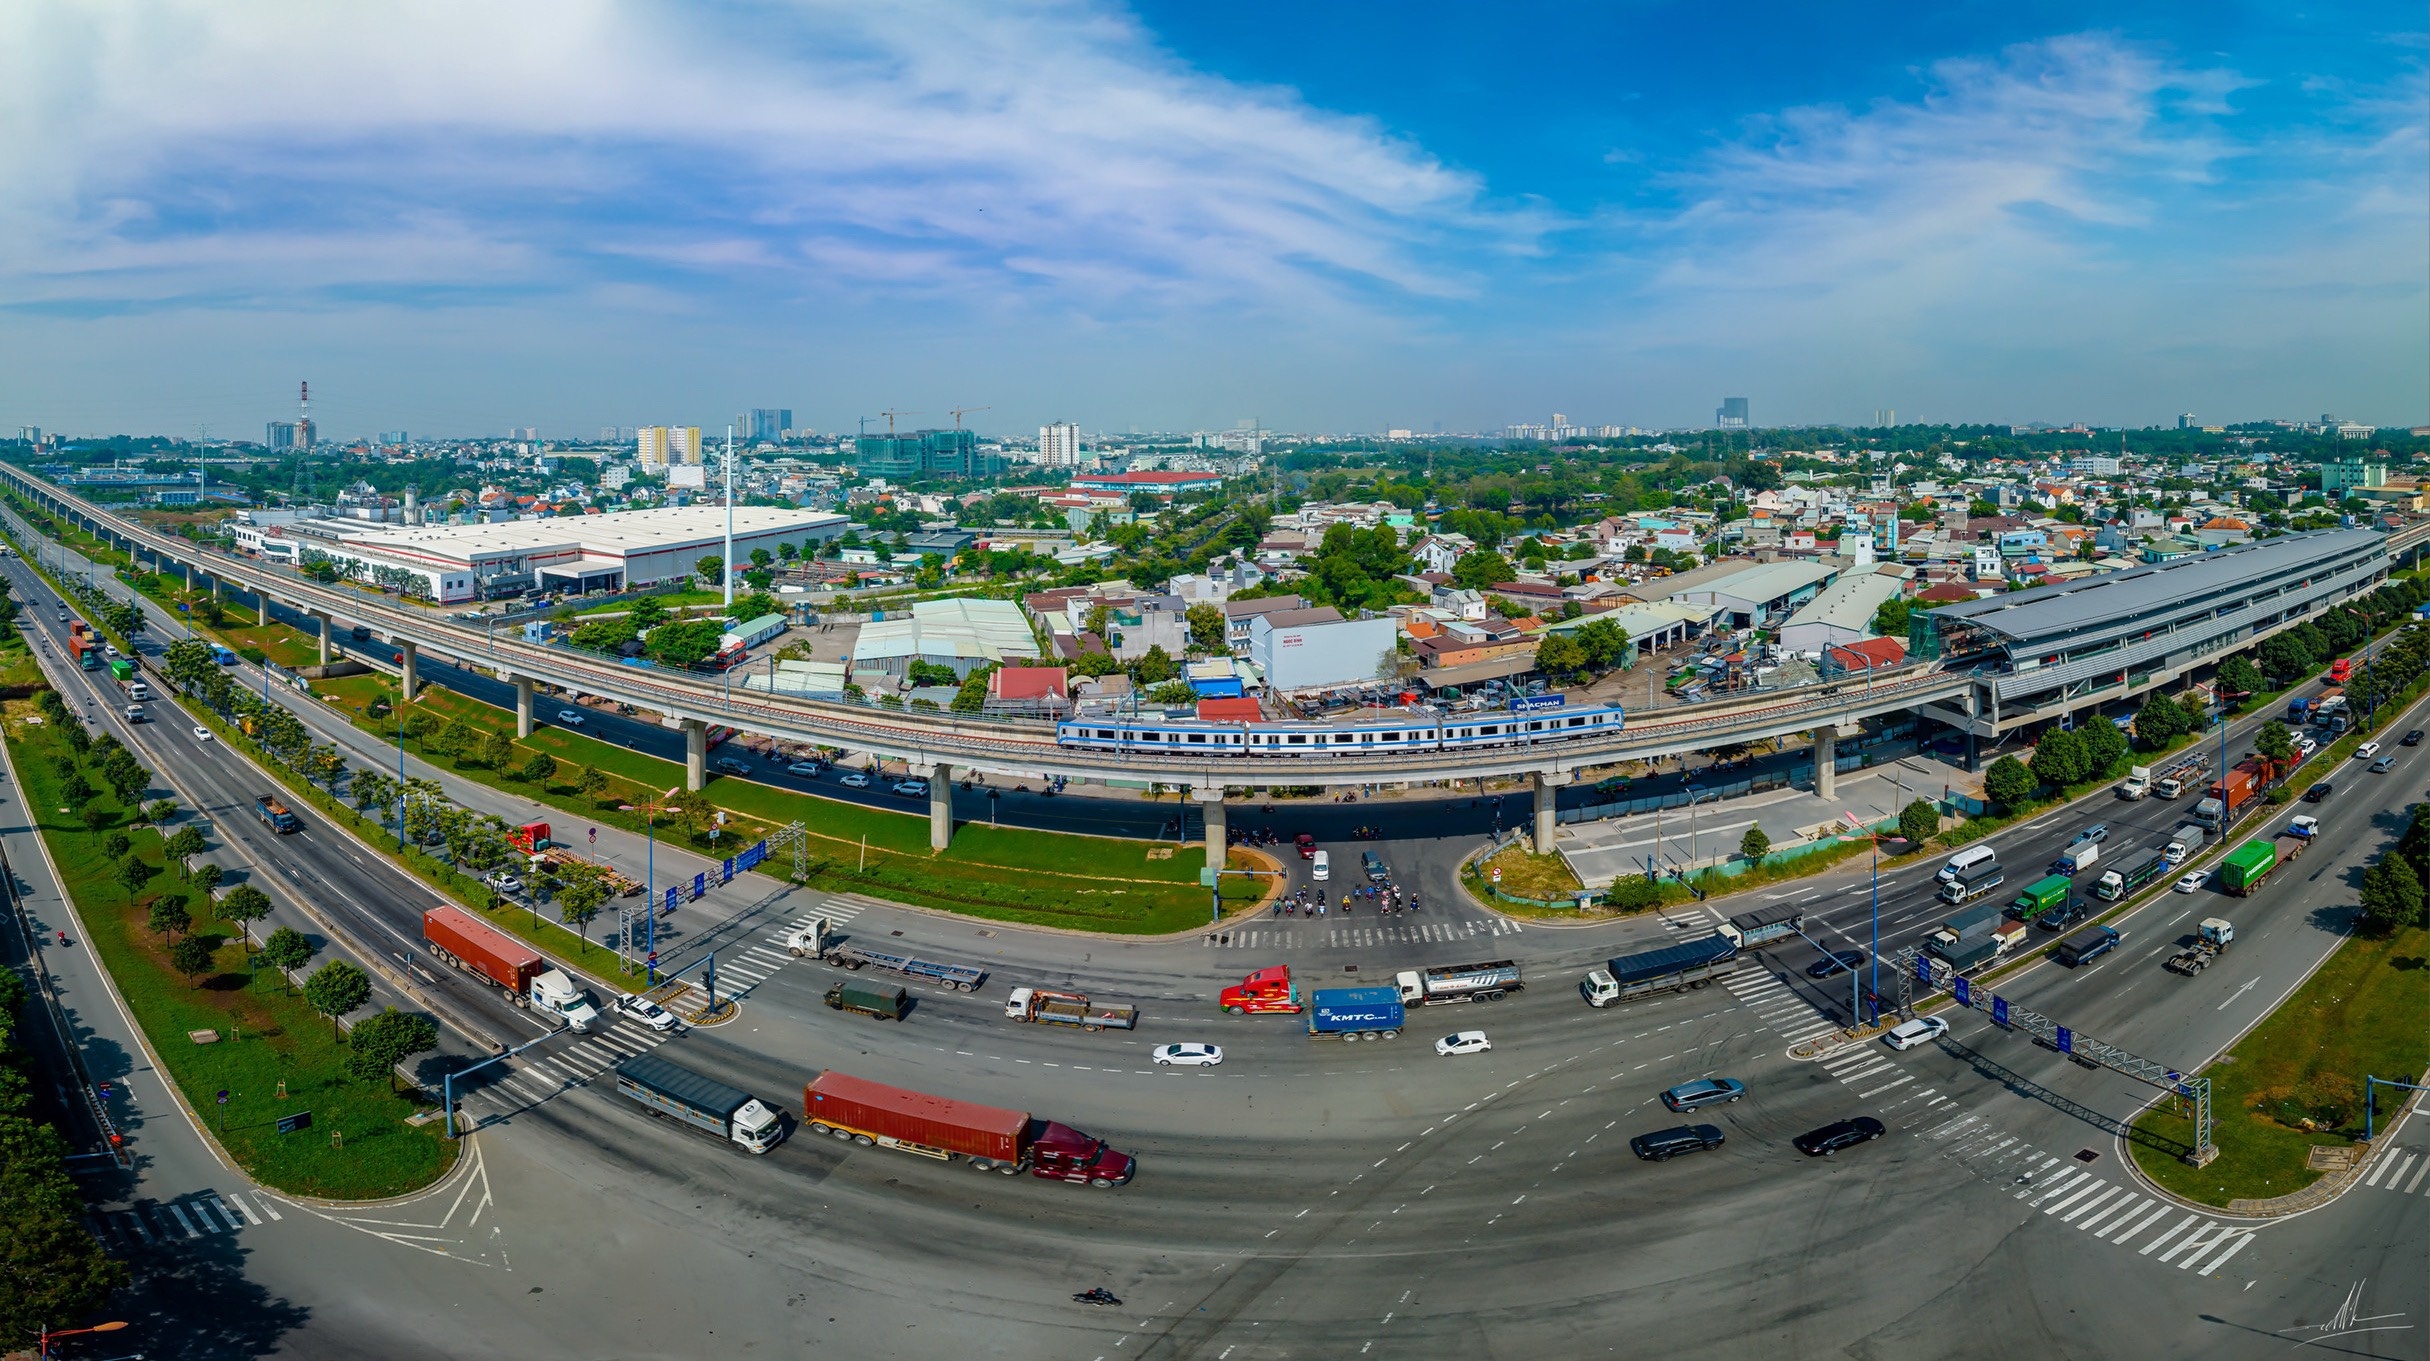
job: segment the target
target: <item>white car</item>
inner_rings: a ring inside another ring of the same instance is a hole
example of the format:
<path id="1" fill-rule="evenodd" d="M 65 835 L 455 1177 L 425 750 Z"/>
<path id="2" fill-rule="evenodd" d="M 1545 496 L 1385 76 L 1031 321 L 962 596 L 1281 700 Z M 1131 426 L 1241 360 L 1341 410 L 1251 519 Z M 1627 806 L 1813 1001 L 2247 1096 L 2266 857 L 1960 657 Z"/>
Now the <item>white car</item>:
<path id="1" fill-rule="evenodd" d="M 821 768 L 818 762 L 807 760 L 793 762 L 786 767 L 787 772 L 799 776 L 816 776 Z"/>
<path id="2" fill-rule="evenodd" d="M 497 871 L 485 877 L 485 883 L 502 892 L 511 893 L 520 891 L 523 887 L 523 882 L 519 877 L 509 871 Z"/>
<path id="3" fill-rule="evenodd" d="M 1883 1038 L 1890 1048 L 1903 1051 L 1931 1041 L 1946 1033 L 1949 1027 L 1947 1022 L 1938 1016 L 1918 1018 L 1905 1022 L 1886 1033 Z"/>
<path id="4" fill-rule="evenodd" d="M 673 1030 L 677 1024 L 677 1017 L 665 1008 L 645 998 L 637 996 L 629 996 L 620 1000 L 616 1005 L 623 1014 L 655 1031 L 665 1032 Z"/>
<path id="5" fill-rule="evenodd" d="M 1220 1046 L 1206 1043 L 1174 1043 L 1160 1046 L 1151 1051 L 1152 1060 L 1156 1065 L 1209 1066 L 1222 1064 L 1224 1055 Z"/>
<path id="6" fill-rule="evenodd" d="M 871 780 L 867 774 L 860 772 L 851 772 L 842 776 L 839 782 L 842 786 L 850 788 L 870 788 Z"/>
<path id="7" fill-rule="evenodd" d="M 891 792 L 899 796 L 910 797 L 925 797 L 930 791 L 929 781 L 923 779 L 907 779 L 893 784 Z"/>
<path id="8" fill-rule="evenodd" d="M 1493 1048 L 1484 1031 L 1462 1031 L 1436 1041 L 1435 1050 L 1440 1056 L 1456 1056 L 1484 1052 Z"/>
<path id="9" fill-rule="evenodd" d="M 209 742 L 213 740 L 213 735 L 210 729 L 201 725 L 197 725 L 192 728 L 193 737 L 199 742 Z"/>
<path id="10" fill-rule="evenodd" d="M 2204 870 L 2192 870 L 2177 878 L 2173 886 L 2174 892 L 2185 893 L 2192 893 L 2201 889 L 2206 881 L 2208 872 Z"/>
<path id="11" fill-rule="evenodd" d="M 2302 838 L 2308 839 L 2316 835 L 2319 827 L 2319 818 L 2309 815 L 2297 815 L 2290 819 L 2288 830 L 2290 834 Z"/>
<path id="12" fill-rule="evenodd" d="M 563 709 L 556 714 L 556 722 L 563 726 L 578 728 L 584 726 L 587 720 L 585 715 L 579 711 L 572 709 Z"/>
<path id="13" fill-rule="evenodd" d="M 2376 741 L 2369 741 L 2361 744 L 2352 752 L 2353 759 L 2368 759 L 2377 755 L 2380 749 L 2380 744 Z"/>
<path id="14" fill-rule="evenodd" d="M 2316 752 L 2319 746 L 2317 741 L 2309 737 L 2297 738 L 2296 745 L 2302 756 L 2308 757 Z"/>

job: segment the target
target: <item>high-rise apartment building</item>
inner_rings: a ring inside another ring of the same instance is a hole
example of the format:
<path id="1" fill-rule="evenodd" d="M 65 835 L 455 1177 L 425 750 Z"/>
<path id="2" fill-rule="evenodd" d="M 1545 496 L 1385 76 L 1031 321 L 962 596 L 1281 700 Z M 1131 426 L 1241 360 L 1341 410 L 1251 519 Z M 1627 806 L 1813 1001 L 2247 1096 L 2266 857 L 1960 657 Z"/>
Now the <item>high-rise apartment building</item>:
<path id="1" fill-rule="evenodd" d="M 637 459 L 645 467 L 664 469 L 671 466 L 693 466 L 702 463 L 700 427 L 640 427 L 637 433 Z"/>
<path id="2" fill-rule="evenodd" d="M 1080 460 L 1079 432 L 1075 423 L 1056 423 L 1040 427 L 1038 463 L 1052 467 L 1066 467 L 1076 465 Z"/>
<path id="3" fill-rule="evenodd" d="M 315 427 L 312 421 L 306 419 L 299 422 L 272 421 L 266 424 L 265 446 L 272 452 L 281 452 L 312 449 L 315 443 Z"/>
<path id="4" fill-rule="evenodd" d="M 1716 426 L 1725 429 L 1743 429 L 1749 427 L 1749 400 L 1743 397 L 1726 397 L 1716 412 Z"/>
<path id="5" fill-rule="evenodd" d="M 738 418 L 737 434 L 750 443 L 782 443 L 785 433 L 793 428 L 793 414 L 789 409 L 755 408 Z"/>
<path id="6" fill-rule="evenodd" d="M 2321 465 L 2322 495 L 2333 505 L 2341 501 L 2353 490 L 2386 485 L 2390 466 L 2385 462 L 2343 458 L 2326 460 Z"/>

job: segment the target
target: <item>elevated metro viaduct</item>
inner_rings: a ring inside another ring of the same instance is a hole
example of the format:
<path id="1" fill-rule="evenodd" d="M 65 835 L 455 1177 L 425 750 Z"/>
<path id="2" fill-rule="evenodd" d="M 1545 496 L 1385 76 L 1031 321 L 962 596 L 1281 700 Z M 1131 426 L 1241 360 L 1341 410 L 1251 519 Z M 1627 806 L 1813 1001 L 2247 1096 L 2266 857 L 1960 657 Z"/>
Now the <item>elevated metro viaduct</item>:
<path id="1" fill-rule="evenodd" d="M 1755 693 L 1667 709 L 1617 731 L 1449 752 L 1210 757 L 1075 749 L 1057 745 L 1051 723 L 946 715 L 918 716 L 707 684 L 704 677 L 625 665 L 576 651 L 500 636 L 440 612 L 349 585 L 329 585 L 134 524 L 19 468 L 0 466 L 0 484 L 162 572 L 182 571 L 189 589 L 205 578 L 216 593 L 224 582 L 291 606 L 319 621 L 322 657 L 329 658 L 334 620 L 369 626 L 398 649 L 404 694 L 412 697 L 421 649 L 496 673 L 517 689 L 517 735 L 530 736 L 536 687 L 545 682 L 659 712 L 677 721 L 687 736 L 687 786 L 705 785 L 708 727 L 728 726 L 803 744 L 836 746 L 902 761 L 930 781 L 931 846 L 942 851 L 951 836 L 950 778 L 959 770 L 1022 778 L 1152 781 L 1187 788 L 1203 806 L 1209 863 L 1220 864 L 1226 842 L 1223 803 L 1227 787 L 1315 786 L 1526 776 L 1533 780 L 1536 844 L 1552 844 L 1555 790 L 1583 768 L 1674 755 L 1795 734 L 1813 735 L 1819 793 L 1831 798 L 1836 738 L 1865 719 L 1898 712 L 1917 712 L 1975 738 L 1995 737 L 2027 719 L 1998 717 L 1995 692 L 2007 660 L 1986 652 L 1788 691 Z M 2126 685 L 2071 696 L 2072 707 L 2105 703 L 2184 672 L 2129 674 Z M 2418 554 L 2430 540 L 2430 521 L 2382 538 L 2388 554 Z M 2068 709 L 2042 705 L 2031 718 L 2048 721 Z M 2252 632 L 2235 645 L 2248 646 L 2267 632 Z"/>

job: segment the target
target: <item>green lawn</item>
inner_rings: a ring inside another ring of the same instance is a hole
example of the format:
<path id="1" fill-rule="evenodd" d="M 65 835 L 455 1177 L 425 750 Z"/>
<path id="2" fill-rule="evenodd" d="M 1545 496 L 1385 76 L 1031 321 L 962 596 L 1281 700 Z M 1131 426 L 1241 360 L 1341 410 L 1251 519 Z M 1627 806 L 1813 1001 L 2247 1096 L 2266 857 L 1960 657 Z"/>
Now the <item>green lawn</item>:
<path id="1" fill-rule="evenodd" d="M 85 940 L 108 968 L 131 1012 L 192 1107 L 221 1129 L 220 1140 L 253 1178 L 285 1192 L 341 1199 L 371 1199 L 398 1195 L 434 1181 L 451 1166 L 456 1151 L 434 1126 L 407 1126 L 416 1102 L 390 1092 L 387 1080 L 359 1081 L 348 1076 L 329 1021 L 283 988 L 275 969 L 253 974 L 234 926 L 205 919 L 204 895 L 161 867 L 160 838 L 150 830 L 131 831 L 136 856 L 160 872 L 131 897 L 101 846 L 109 828 L 94 832 L 64 812 L 63 780 L 51 760 L 68 749 L 57 728 L 24 722 L 35 706 L 14 700 L 6 706 L 7 743 L 30 805 L 41 811 L 40 831 L 83 923 Z M 185 896 L 201 936 L 218 942 L 213 971 L 189 983 L 167 963 L 168 943 L 145 925 L 151 901 L 171 892 Z M 282 1137 L 274 1127 L 280 1116 L 310 1110 L 311 1129 Z M 218 1043 L 196 1044 L 189 1032 L 218 1031 Z M 230 1093 L 224 1110 L 213 1099 L 221 1089 Z M 94 802 L 119 812 L 105 794 Z M 155 1105 L 153 1119 L 173 1118 Z"/>
<path id="2" fill-rule="evenodd" d="M 2306 1167 L 2311 1145 L 2351 1145 L 2364 1131 L 2364 1075 L 2418 1081 L 2430 1056 L 2430 932 L 2414 928 L 2350 938 L 2298 991 L 2232 1049 L 2200 1073 L 2212 1081 L 2215 1140 L 2221 1155 L 2206 1168 L 2194 1168 L 2181 1159 L 2194 1140 L 2190 1119 L 2161 1108 L 2136 1121 L 2131 1145 L 2138 1165 L 2153 1181 L 2188 1199 L 2223 1208 L 2235 1199 L 2264 1199 L 2298 1191 L 2323 1175 Z M 2182 987 L 2199 986 L 2199 980 L 2170 980 Z"/>

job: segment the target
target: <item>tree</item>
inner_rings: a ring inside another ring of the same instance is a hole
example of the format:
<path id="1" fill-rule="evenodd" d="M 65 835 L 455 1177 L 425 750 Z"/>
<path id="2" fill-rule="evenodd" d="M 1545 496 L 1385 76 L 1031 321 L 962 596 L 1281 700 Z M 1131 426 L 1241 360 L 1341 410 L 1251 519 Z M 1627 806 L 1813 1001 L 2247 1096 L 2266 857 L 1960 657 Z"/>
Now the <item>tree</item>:
<path id="1" fill-rule="evenodd" d="M 237 925 L 245 936 L 250 950 L 250 933 L 246 929 L 251 922 L 261 919 L 269 913 L 272 905 L 266 893 L 250 884 L 243 884 L 235 887 L 217 903 L 218 915 Z"/>
<path id="2" fill-rule="evenodd" d="M 2380 857 L 2365 873 L 2359 892 L 2359 903 L 2364 916 L 2381 930 L 2423 923 L 2425 898 L 2422 880 L 2399 854 L 2388 854 Z"/>
<path id="3" fill-rule="evenodd" d="M 2045 732 L 2039 740 L 2030 765 L 2032 774 L 2043 784 L 2057 788 L 2064 788 L 2085 779 L 2089 772 L 2089 762 L 2083 739 L 2073 731 L 2054 730 Z"/>
<path id="4" fill-rule="evenodd" d="M 113 830 L 104 838 L 102 850 L 106 859 L 114 861 L 127 854 L 132 848 L 131 839 L 122 831 Z"/>
<path id="5" fill-rule="evenodd" d="M 1566 679 L 1576 676 L 1585 670 L 1587 661 L 1585 648 L 1569 634 L 1555 633 L 1543 638 L 1538 646 L 1535 659 L 1537 669 L 1554 679 Z"/>
<path id="6" fill-rule="evenodd" d="M 1228 651 L 1228 624 L 1224 611 L 1211 603 L 1192 604 L 1187 610 L 1185 616 L 1189 631 L 1189 643 L 1193 649 L 1203 654 L 1218 655 Z"/>
<path id="7" fill-rule="evenodd" d="M 170 965 L 188 979 L 190 991 L 194 986 L 196 977 L 214 967 L 215 948 L 210 940 L 196 935 L 188 935 L 170 947 L 169 958 Z"/>
<path id="8" fill-rule="evenodd" d="M 1994 762 L 1985 775 L 1986 796 L 1995 804 L 2010 810 L 2020 807 L 2034 795 L 2036 782 L 2033 773 L 2012 757 L 2002 756 Z"/>
<path id="9" fill-rule="evenodd" d="M 164 843 L 164 853 L 178 861 L 181 871 L 190 871 L 190 858 L 206 849 L 206 839 L 199 828 L 189 825 L 173 833 Z"/>
<path id="10" fill-rule="evenodd" d="M 487 767 L 503 775 L 513 759 L 515 751 L 512 739 L 502 731 L 491 731 L 481 741 L 478 752 L 478 759 Z"/>
<path id="11" fill-rule="evenodd" d="M 2187 730 L 2183 709 L 2163 693 L 2156 691 L 2149 694 L 2134 718 L 2136 740 L 2146 751 L 2159 751 Z"/>
<path id="12" fill-rule="evenodd" d="M 2409 810 L 2410 820 L 2395 849 L 2395 853 L 2413 868 L 2426 887 L 2430 887 L 2430 804 L 2416 803 Z"/>
<path id="13" fill-rule="evenodd" d="M 2105 719 L 2097 719 L 2080 733 L 2086 754 L 2088 778 L 2104 778 L 2115 772 L 2118 762 L 2129 752 L 2128 740 L 2115 724 Z"/>
<path id="14" fill-rule="evenodd" d="M 1177 668 L 1170 655 L 1159 645 L 1151 645 L 1132 665 L 1131 669 L 1134 679 L 1143 685 L 1152 686 L 1174 678 L 1177 673 Z"/>
<path id="15" fill-rule="evenodd" d="M 224 875 L 222 868 L 216 863 L 206 862 L 190 871 L 189 879 L 207 893 L 218 886 Z"/>
<path id="16" fill-rule="evenodd" d="M 681 667 L 692 666 L 716 654 L 723 643 L 724 627 L 714 620 L 690 620 L 661 625 L 651 631 L 647 639 L 647 655 L 663 665 Z"/>
<path id="17" fill-rule="evenodd" d="M 349 1073 L 360 1081 L 386 1075 L 394 1091 L 394 1070 L 414 1055 L 435 1050 L 437 1043 L 436 1025 L 430 1017 L 389 1007 L 357 1024 L 350 1037 L 352 1049 L 346 1060 Z"/>
<path id="18" fill-rule="evenodd" d="M 587 941 L 587 925 L 598 913 L 612 892 L 603 867 L 585 863 L 565 865 L 562 870 L 563 880 L 555 896 L 561 920 L 575 925 Z"/>
<path id="19" fill-rule="evenodd" d="M 314 1010 L 331 1018 L 333 1026 L 333 1039 L 339 1035 L 338 1021 L 343 1015 L 360 1007 L 368 1001 L 371 993 L 371 981 L 362 969 L 346 960 L 331 960 L 314 972 L 305 982 L 304 997 Z"/>
<path id="20" fill-rule="evenodd" d="M 2267 680 L 2249 659 L 2237 654 L 2222 663 L 2217 674 L 2218 686 L 2231 694 L 2248 695 L 2267 688 Z"/>
<path id="21" fill-rule="evenodd" d="M 1940 820 L 1938 809 L 1929 801 L 1919 798 L 1912 801 L 1900 812 L 1898 825 L 1901 837 L 1911 845 L 1920 845 L 1938 833 Z"/>
<path id="22" fill-rule="evenodd" d="M 2295 631 L 2276 635 L 2264 641 L 2257 650 L 2257 658 L 2261 669 L 2282 683 L 2301 677 L 2312 671 L 2314 654 L 2300 640 Z"/>
<path id="23" fill-rule="evenodd" d="M 1749 825 L 1742 837 L 1740 845 L 1740 854 L 1752 864 L 1760 864 L 1771 848 L 1770 839 L 1759 823 Z"/>
<path id="24" fill-rule="evenodd" d="M 2255 751 L 2275 762 L 2286 760 L 2293 752 L 2294 740 L 2287 725 L 2274 717 L 2266 722 L 2255 736 Z"/>
<path id="25" fill-rule="evenodd" d="M 715 555 L 708 555 L 698 559 L 695 564 L 695 571 L 706 586 L 718 586 L 723 583 L 725 567 L 722 557 Z"/>
<path id="26" fill-rule="evenodd" d="M 595 767 L 586 765 L 581 767 L 575 781 L 577 789 L 596 804 L 609 785 L 609 776 Z"/>
<path id="27" fill-rule="evenodd" d="M 181 896 L 174 894 L 164 894 L 152 903 L 147 915 L 147 926 L 166 938 L 188 929 L 192 920 Z"/>
<path id="28" fill-rule="evenodd" d="M 317 947 L 302 933 L 289 926 L 281 926 L 273 930 L 260 952 L 260 959 L 289 977 L 300 971 L 317 952 Z"/>
<path id="29" fill-rule="evenodd" d="M 1909 624 L 1913 609 L 1912 603 L 1906 599 L 1894 597 L 1883 602 L 1878 608 L 1872 624 L 1872 630 L 1877 636 L 1904 639 L 1908 636 Z"/>
<path id="30" fill-rule="evenodd" d="M 685 827 L 688 835 L 697 836 L 701 825 L 713 816 L 713 807 L 703 791 L 686 789 L 674 792 L 665 799 L 666 806 L 677 815 Z"/>
<path id="31" fill-rule="evenodd" d="M 1485 549 L 1475 549 L 1463 555 L 1454 563 L 1452 574 L 1454 585 L 1466 589 L 1479 590 L 1497 583 L 1512 580 L 1515 574 L 1508 560 L 1498 553 Z"/>
<path id="32" fill-rule="evenodd" d="M 23 1096 L 13 1096 L 0 1120 L 0 1225 L 8 1225 L 5 1246 L 0 1248 L 0 1272 L 9 1283 L 0 1293 L 0 1335 L 12 1349 L 44 1328 L 87 1317 L 104 1307 L 111 1293 L 129 1283 L 127 1267 L 105 1255 L 99 1241 L 83 1222 L 86 1202 L 64 1167 L 71 1150 L 55 1129 L 22 1115 Z M 13 1004 L 4 1014 L 16 1015 Z"/>
<path id="33" fill-rule="evenodd" d="M 523 781 L 537 783 L 546 781 L 556 773 L 558 764 L 554 757 L 545 752 L 538 752 L 523 764 L 516 776 Z"/>

